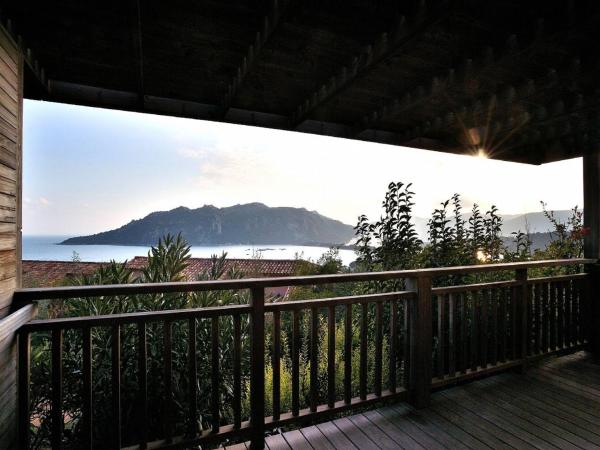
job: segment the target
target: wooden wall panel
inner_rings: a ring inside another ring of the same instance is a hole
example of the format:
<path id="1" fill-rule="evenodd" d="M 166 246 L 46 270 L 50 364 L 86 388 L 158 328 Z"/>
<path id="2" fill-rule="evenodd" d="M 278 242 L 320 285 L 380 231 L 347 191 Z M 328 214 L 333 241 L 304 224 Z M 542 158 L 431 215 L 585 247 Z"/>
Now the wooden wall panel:
<path id="1" fill-rule="evenodd" d="M 12 295 L 12 290 L 19 285 L 20 273 L 20 252 L 21 230 L 20 209 L 21 149 L 22 120 L 23 76 L 22 72 L 23 62 L 18 48 L 5 31 L 0 29 L 0 318 L 8 314 Z"/>
<path id="2" fill-rule="evenodd" d="M 31 318 L 34 312 L 33 307 L 28 306 L 8 315 L 14 291 L 20 284 L 21 260 L 21 189 L 23 89 L 23 58 L 17 46 L 0 26 L 0 450 L 16 448 L 16 410 L 17 400 L 16 377 L 17 372 L 16 343 L 16 332 L 20 326 Z"/>

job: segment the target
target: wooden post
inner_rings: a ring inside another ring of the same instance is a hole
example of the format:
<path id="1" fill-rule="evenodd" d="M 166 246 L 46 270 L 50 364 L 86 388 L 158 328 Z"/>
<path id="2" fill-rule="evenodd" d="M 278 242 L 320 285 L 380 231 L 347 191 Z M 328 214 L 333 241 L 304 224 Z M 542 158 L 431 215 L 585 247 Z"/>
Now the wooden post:
<path id="1" fill-rule="evenodd" d="M 432 372 L 432 308 L 431 277 L 423 276 L 414 279 L 406 279 L 407 289 L 416 292 L 417 296 L 415 307 L 411 308 L 410 329 L 410 382 L 409 400 L 414 407 L 421 408 L 428 406 L 430 402 L 430 396 Z"/>
<path id="2" fill-rule="evenodd" d="M 264 449 L 265 388 L 264 377 L 265 366 L 264 351 L 264 288 L 253 288 L 251 291 L 251 304 L 252 309 L 251 318 L 251 359 L 250 404 L 251 408 L 250 423 L 252 428 L 251 443 L 251 449 Z"/>
<path id="3" fill-rule="evenodd" d="M 596 259 L 600 258 L 600 150 L 583 156 L 583 182 L 584 204 L 584 225 L 588 234 L 584 237 L 584 257 Z M 597 266 L 590 265 L 585 268 L 589 274 L 584 302 L 589 306 L 588 326 L 584 327 L 590 333 L 586 337 L 590 344 L 590 349 L 596 356 L 600 356 L 600 304 L 597 300 L 600 286 L 600 271 Z"/>
<path id="4" fill-rule="evenodd" d="M 26 332 L 21 332 L 18 336 L 18 437 L 18 445 L 21 450 L 26 450 L 29 448 L 30 436 L 30 413 L 29 409 L 30 395 L 29 389 L 30 387 L 30 335 Z"/>

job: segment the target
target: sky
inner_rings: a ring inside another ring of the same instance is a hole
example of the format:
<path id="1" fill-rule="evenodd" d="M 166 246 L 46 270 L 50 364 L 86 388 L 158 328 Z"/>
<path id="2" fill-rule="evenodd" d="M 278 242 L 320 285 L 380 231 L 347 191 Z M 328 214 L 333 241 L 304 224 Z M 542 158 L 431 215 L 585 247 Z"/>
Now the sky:
<path id="1" fill-rule="evenodd" d="M 381 202 L 390 181 L 412 182 L 416 193 L 415 216 L 428 217 L 433 209 L 456 192 L 460 194 L 467 209 L 477 202 L 484 211 L 494 203 L 503 215 L 540 211 L 540 200 L 546 201 L 550 209 L 568 209 L 576 205 L 583 206 L 581 158 L 537 166 L 504 162 L 478 157 L 446 154 L 402 147 L 237 125 L 26 100 L 24 105 L 23 232 L 27 235 L 82 235 L 113 229 L 153 212 L 183 206 L 194 208 L 209 204 L 221 207 L 252 202 L 262 202 L 269 206 L 303 207 L 353 225 L 361 213 L 375 220 L 380 214 Z"/>

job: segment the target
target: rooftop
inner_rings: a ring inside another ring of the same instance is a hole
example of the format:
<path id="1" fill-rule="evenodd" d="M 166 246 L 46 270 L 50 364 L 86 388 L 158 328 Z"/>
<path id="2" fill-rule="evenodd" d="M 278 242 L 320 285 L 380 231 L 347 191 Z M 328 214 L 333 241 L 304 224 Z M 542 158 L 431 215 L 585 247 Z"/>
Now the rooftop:
<path id="1" fill-rule="evenodd" d="M 102 262 L 47 261 L 24 260 L 22 264 L 23 269 L 23 287 L 46 287 L 59 285 L 66 279 L 90 274 L 107 264 Z M 247 277 L 271 277 L 290 276 L 296 274 L 300 264 L 306 264 L 306 261 L 296 260 L 250 259 L 226 259 L 225 266 L 226 272 L 235 267 Z M 195 281 L 199 275 L 209 269 L 213 263 L 211 258 L 191 258 L 184 271 L 185 281 Z M 127 262 L 127 266 L 135 271 L 141 270 L 147 263 L 147 257 L 138 256 Z"/>

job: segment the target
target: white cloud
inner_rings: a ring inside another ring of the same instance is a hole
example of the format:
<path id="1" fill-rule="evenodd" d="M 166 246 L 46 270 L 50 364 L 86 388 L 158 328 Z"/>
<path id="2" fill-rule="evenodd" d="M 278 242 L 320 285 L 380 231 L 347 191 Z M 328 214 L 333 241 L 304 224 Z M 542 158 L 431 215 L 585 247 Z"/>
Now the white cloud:
<path id="1" fill-rule="evenodd" d="M 39 204 L 45 207 L 50 205 L 52 203 L 45 197 L 39 197 Z"/>
<path id="2" fill-rule="evenodd" d="M 185 158 L 194 159 L 205 159 L 208 153 L 205 149 L 201 149 L 186 147 L 182 147 L 177 149 L 177 154 Z"/>

